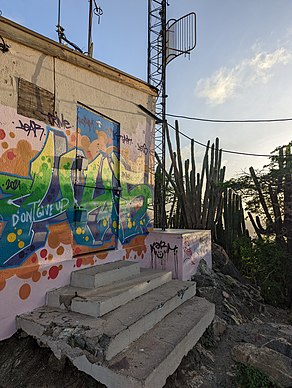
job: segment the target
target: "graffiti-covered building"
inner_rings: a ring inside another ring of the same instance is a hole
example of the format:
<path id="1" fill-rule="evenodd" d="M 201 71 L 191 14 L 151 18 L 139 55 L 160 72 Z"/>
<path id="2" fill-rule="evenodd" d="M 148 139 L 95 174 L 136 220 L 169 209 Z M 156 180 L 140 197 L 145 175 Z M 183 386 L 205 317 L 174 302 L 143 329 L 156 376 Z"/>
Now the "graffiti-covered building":
<path id="1" fill-rule="evenodd" d="M 15 316 L 44 304 L 46 291 L 68 283 L 72 271 L 87 266 L 120 259 L 142 260 L 146 251 L 145 239 L 152 224 L 152 202 L 154 178 L 154 121 L 138 108 L 139 103 L 152 112 L 155 106 L 156 91 L 146 83 L 90 58 L 73 51 L 10 21 L 0 17 L 0 34 L 9 48 L 7 52 L 0 51 L 0 340 L 9 336 L 15 331 Z"/>

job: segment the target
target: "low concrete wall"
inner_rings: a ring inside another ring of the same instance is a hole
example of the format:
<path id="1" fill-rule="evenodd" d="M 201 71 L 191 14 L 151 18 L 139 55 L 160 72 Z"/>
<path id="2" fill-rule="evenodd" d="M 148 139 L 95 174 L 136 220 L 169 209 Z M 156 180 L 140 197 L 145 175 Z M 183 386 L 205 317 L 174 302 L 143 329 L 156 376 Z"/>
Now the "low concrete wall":
<path id="1" fill-rule="evenodd" d="M 183 280 L 190 280 L 193 274 L 195 274 L 200 260 L 204 259 L 209 266 L 212 267 L 211 240 L 211 232 L 208 230 L 187 230 L 171 229 L 163 231 L 159 229 L 155 229 L 154 231 L 151 231 L 147 238 L 147 251 L 143 262 L 143 266 L 150 268 L 166 270 L 172 270 L 173 278 Z"/>

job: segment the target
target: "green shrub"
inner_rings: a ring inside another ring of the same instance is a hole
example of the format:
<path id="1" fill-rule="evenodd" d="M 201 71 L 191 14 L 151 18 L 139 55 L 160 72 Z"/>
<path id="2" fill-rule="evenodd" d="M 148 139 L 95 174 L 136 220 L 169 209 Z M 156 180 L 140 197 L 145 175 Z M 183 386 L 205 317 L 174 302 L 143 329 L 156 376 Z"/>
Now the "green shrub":
<path id="1" fill-rule="evenodd" d="M 214 336 L 213 325 L 211 324 L 205 331 L 203 335 L 200 340 L 201 344 L 207 349 L 212 348 L 215 344 L 216 342 Z"/>
<path id="2" fill-rule="evenodd" d="M 243 274 L 243 275 L 252 280 L 260 287 L 262 295 L 266 303 L 279 306 L 279 305 L 284 306 L 287 302 L 287 291 L 286 287 L 287 283 L 286 278 L 287 274 L 288 258 L 287 251 L 276 242 L 269 239 L 258 239 L 251 242 L 242 239 L 235 242 L 235 249 L 237 253 L 237 257 L 241 257 L 236 262 L 239 269 Z"/>
<path id="3" fill-rule="evenodd" d="M 259 370 L 256 368 L 252 366 L 246 365 L 239 363 L 237 366 L 237 370 L 236 377 L 237 375 L 237 380 L 240 386 L 240 388 L 276 388 L 277 386 L 269 380 L 269 378 Z"/>

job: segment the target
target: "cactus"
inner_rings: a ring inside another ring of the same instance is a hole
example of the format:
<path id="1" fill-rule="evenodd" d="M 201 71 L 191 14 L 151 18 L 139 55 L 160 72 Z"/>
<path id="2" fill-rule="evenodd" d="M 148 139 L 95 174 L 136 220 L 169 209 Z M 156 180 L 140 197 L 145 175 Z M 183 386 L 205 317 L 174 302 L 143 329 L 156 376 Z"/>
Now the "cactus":
<path id="1" fill-rule="evenodd" d="M 261 206 L 263 210 L 265 221 L 265 225 L 263 225 L 261 218 L 258 216 L 254 217 L 250 211 L 248 215 L 258 237 L 275 235 L 276 241 L 280 246 L 288 249 L 288 252 L 292 253 L 292 167 L 292 156 L 290 146 L 279 148 L 279 153 L 276 159 L 277 166 L 277 170 L 271 170 L 270 178 L 273 181 L 268 183 L 268 195 L 265 195 L 260 181 L 252 167 L 249 169 L 251 177 L 258 195 Z M 285 157 L 284 154 L 284 148 L 285 150 Z"/>
<path id="2" fill-rule="evenodd" d="M 219 149 L 219 139 L 216 138 L 215 143 L 210 146 L 210 140 L 207 144 L 206 151 L 203 160 L 201 172 L 197 172 L 195 159 L 194 140 L 191 141 L 191 157 L 183 162 L 180 149 L 180 142 L 178 121 L 175 122 L 176 141 L 176 151 L 173 150 L 168 128 L 166 128 L 166 137 L 169 153 L 171 160 L 171 169 L 166 173 L 166 190 L 168 194 L 167 219 L 167 228 L 194 229 L 211 229 L 214 240 L 223 246 L 230 253 L 234 239 L 241 236 L 246 233 L 243 211 L 240 197 L 231 191 L 224 188 L 225 167 L 221 167 L 222 155 L 222 150 Z M 158 164 L 161 172 L 161 163 L 157 157 Z"/>

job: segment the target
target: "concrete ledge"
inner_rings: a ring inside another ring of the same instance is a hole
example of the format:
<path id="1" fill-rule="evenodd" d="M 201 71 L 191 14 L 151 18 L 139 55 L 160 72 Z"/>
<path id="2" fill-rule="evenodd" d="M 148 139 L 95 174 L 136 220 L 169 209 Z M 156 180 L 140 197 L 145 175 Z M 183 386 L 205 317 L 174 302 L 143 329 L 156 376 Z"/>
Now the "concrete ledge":
<path id="1" fill-rule="evenodd" d="M 74 287 L 89 288 L 95 288 L 107 285 L 117 281 L 126 279 L 136 275 L 140 273 L 140 266 L 138 262 L 122 261 L 117 261 L 101 265 L 97 265 L 92 267 L 72 272 L 71 276 L 71 280 L 70 284 Z"/>

